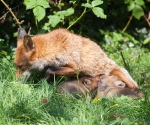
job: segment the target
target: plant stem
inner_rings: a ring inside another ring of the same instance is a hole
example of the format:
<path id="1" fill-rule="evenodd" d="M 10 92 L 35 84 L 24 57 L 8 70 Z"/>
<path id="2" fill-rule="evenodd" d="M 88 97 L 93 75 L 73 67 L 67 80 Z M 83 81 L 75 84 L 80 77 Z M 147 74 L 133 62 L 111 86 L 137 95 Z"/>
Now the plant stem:
<path id="1" fill-rule="evenodd" d="M 150 27 L 150 23 L 149 18 L 148 20 L 145 14 L 144 17 Z"/>
<path id="2" fill-rule="evenodd" d="M 131 21 L 133 17 L 133 15 L 131 15 L 126 25 L 122 31 L 123 32 L 125 32 L 131 22 Z"/>
<path id="3" fill-rule="evenodd" d="M 21 28 L 20 22 L 19 21 L 14 14 L 11 9 L 12 8 L 8 8 L 10 7 L 2 0 L 0 0 L 10 12 L 16 21 L 16 22 L 19 26 Z"/>
<path id="4" fill-rule="evenodd" d="M 128 69 L 128 66 L 127 65 L 124 57 L 122 51 L 120 51 L 121 56 L 124 63 L 125 68 Z"/>
<path id="5" fill-rule="evenodd" d="M 69 29 L 76 23 L 81 19 L 86 12 L 86 8 L 84 8 L 84 10 L 78 19 L 74 21 L 71 25 L 69 25 L 67 29 Z"/>

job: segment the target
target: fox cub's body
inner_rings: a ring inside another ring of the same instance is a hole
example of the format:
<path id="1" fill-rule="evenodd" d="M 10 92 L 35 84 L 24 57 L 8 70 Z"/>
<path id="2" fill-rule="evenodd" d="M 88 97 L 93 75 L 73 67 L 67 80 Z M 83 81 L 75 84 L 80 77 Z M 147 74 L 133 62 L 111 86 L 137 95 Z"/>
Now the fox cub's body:
<path id="1" fill-rule="evenodd" d="M 87 97 L 87 98 L 91 98 L 92 91 L 94 94 L 94 91 L 95 93 L 98 87 L 98 82 L 100 81 L 100 77 L 98 76 L 95 77 L 83 77 L 78 80 L 76 80 L 65 82 L 59 85 L 57 89 L 57 92 L 64 94 L 68 95 L 66 96 L 73 95 L 74 97 L 78 97 L 80 95 L 82 96 L 83 95 Z"/>
<path id="2" fill-rule="evenodd" d="M 138 88 L 138 86 L 135 81 L 134 81 L 126 70 L 120 67 L 103 52 L 99 45 L 89 39 L 72 33 L 64 29 L 57 29 L 50 32 L 46 34 L 38 35 L 31 37 L 28 34 L 27 36 L 25 32 L 21 27 L 18 31 L 18 37 L 16 53 L 15 58 L 15 62 L 17 69 L 16 75 L 17 77 L 21 74 L 23 73 L 28 77 L 33 70 L 37 70 L 41 71 L 45 68 L 47 67 L 47 74 L 65 75 L 68 76 L 76 76 L 76 72 L 79 71 L 81 76 L 95 76 L 101 74 L 111 74 L 117 76 L 123 81 L 125 82 L 128 87 L 133 88 Z M 26 71 L 28 68 L 28 72 Z"/>
<path id="3" fill-rule="evenodd" d="M 97 96 L 106 97 L 113 97 L 120 96 L 122 95 L 132 97 L 130 98 L 144 97 L 143 93 L 138 89 L 134 88 L 130 89 L 132 88 L 129 88 L 125 87 L 125 83 L 121 81 L 118 77 L 111 75 L 112 76 L 104 75 L 100 77 L 100 82 L 98 82 L 98 85 Z"/>

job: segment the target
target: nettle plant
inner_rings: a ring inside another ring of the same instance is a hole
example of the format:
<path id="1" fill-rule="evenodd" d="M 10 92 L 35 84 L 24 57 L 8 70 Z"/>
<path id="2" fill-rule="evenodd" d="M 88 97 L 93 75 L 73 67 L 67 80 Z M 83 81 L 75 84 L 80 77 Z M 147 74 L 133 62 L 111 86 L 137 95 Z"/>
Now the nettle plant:
<path id="1" fill-rule="evenodd" d="M 61 1 L 61 0 L 57 2 L 55 0 L 55 2 L 51 0 L 48 1 L 44 0 L 25 0 L 24 2 L 24 6 L 25 4 L 27 10 L 30 9 L 32 9 L 36 22 L 36 24 L 42 20 L 47 19 L 43 25 L 42 29 L 47 30 L 49 30 L 48 31 L 52 29 L 58 25 L 65 24 L 63 23 L 69 22 L 69 25 L 67 29 L 68 29 L 72 26 L 82 18 L 84 14 L 90 11 L 92 11 L 97 17 L 104 18 L 105 20 L 106 16 L 103 10 L 99 5 L 103 4 L 103 1 L 101 0 L 95 0 L 91 1 L 91 2 L 87 0 L 87 2 L 85 3 L 80 3 L 80 5 L 78 5 L 78 1 L 76 0 L 70 0 L 68 3 L 64 1 Z M 76 13 L 78 13 L 76 8 L 78 8 L 76 7 L 83 8 L 83 12 L 79 15 Z M 47 15 L 46 13 L 46 9 L 49 8 L 49 11 Z M 57 10 L 56 8 L 57 6 Z"/>

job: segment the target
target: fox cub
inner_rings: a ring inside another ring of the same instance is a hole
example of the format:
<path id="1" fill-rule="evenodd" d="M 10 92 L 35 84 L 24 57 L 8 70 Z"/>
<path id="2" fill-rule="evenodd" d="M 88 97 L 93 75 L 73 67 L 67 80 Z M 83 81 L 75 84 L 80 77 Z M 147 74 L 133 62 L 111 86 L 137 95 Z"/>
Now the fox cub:
<path id="1" fill-rule="evenodd" d="M 98 92 L 97 96 L 106 97 L 113 97 L 120 96 L 122 95 L 132 97 L 130 98 L 144 97 L 143 93 L 138 89 L 137 88 L 133 88 L 133 89 L 125 87 L 125 83 L 121 81 L 115 76 L 102 75 L 101 77 L 100 75 L 100 82 L 98 82 L 98 88 L 97 92 L 98 90 L 97 94 Z"/>
<path id="2" fill-rule="evenodd" d="M 98 76 L 94 77 L 83 77 L 78 80 L 75 80 L 62 83 L 58 86 L 57 91 L 58 93 L 65 94 L 68 96 L 72 95 L 76 98 L 77 98 L 84 95 L 86 97 L 89 99 L 91 98 L 92 94 L 95 94 L 97 90 L 98 86 L 98 82 L 100 81 L 100 77 Z"/>
<path id="3" fill-rule="evenodd" d="M 23 28 L 19 28 L 18 30 L 17 47 L 14 62 L 16 66 L 17 70 L 16 72 L 16 76 L 17 78 L 21 74 L 25 75 L 25 80 L 26 80 L 30 77 L 31 73 L 35 71 L 35 70 L 42 71 L 47 68 L 46 75 L 54 74 L 57 75 L 72 76 L 76 76 L 77 71 L 78 71 L 80 76 L 95 76 L 101 74 L 114 75 L 118 77 L 130 88 L 138 88 L 137 84 L 132 78 L 126 70 L 117 65 L 114 61 L 107 57 L 107 56 L 97 43 L 94 42 L 89 39 L 72 33 L 65 29 L 57 29 L 45 34 L 36 35 L 32 37 L 28 36 L 27 34 Z"/>

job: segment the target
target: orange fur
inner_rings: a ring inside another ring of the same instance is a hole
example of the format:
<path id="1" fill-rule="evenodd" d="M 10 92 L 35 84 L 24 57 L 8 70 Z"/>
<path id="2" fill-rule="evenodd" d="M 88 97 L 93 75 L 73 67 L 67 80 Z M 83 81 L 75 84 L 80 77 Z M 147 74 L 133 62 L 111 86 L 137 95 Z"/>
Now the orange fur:
<path id="1" fill-rule="evenodd" d="M 30 71 L 30 73 L 34 71 L 35 70 L 41 71 L 45 68 L 48 67 L 47 74 L 51 74 L 71 76 L 76 76 L 76 72 L 78 71 L 84 76 L 95 76 L 101 74 L 113 74 L 119 77 L 123 81 L 131 88 L 137 88 L 138 86 L 131 77 L 121 70 L 122 68 L 117 65 L 114 61 L 107 57 L 107 56 L 100 47 L 99 45 L 89 39 L 72 33 L 64 29 L 57 29 L 45 34 L 38 35 L 31 37 L 26 35 L 22 37 L 20 37 L 21 35 L 18 37 L 16 53 L 14 62 L 15 62 L 17 69 L 16 75 L 17 77 L 21 74 L 24 73 L 25 69 Z"/>
<path id="2" fill-rule="evenodd" d="M 135 86 L 135 82 L 129 78 L 125 75 L 124 75 L 123 71 L 122 73 L 119 69 L 113 69 L 115 70 L 111 70 L 113 71 L 109 74 L 119 77 L 121 81 L 125 82 L 129 88 L 134 88 Z M 137 84 L 136 83 L 136 85 L 137 85 Z"/>

